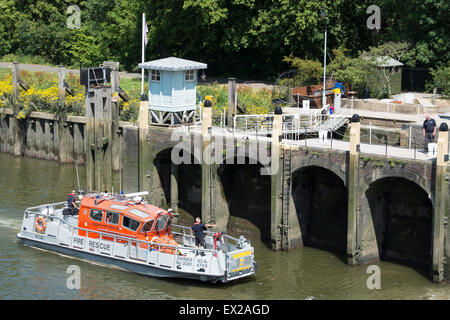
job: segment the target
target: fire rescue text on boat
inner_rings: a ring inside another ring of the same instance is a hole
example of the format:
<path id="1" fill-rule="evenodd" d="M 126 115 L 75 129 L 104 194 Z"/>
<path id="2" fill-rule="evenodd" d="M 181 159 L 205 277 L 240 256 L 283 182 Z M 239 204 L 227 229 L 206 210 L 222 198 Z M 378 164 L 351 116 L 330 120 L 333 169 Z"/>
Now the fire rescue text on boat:
<path id="1" fill-rule="evenodd" d="M 191 227 L 172 224 L 173 215 L 171 209 L 167 210 L 146 203 L 141 197 L 149 192 L 122 195 L 107 193 L 93 193 L 79 196 L 80 202 L 78 215 L 68 215 L 67 202 L 62 202 L 42 205 L 25 209 L 21 230 L 16 236 L 27 245 L 57 252 L 71 256 L 121 268 L 147 276 L 184 278 L 215 282 L 220 281 L 225 283 L 240 278 L 250 276 L 256 273 L 256 263 L 254 259 L 254 250 L 249 241 L 242 236 L 238 239 L 220 233 L 205 232 L 206 249 L 195 247 L 195 241 Z"/>

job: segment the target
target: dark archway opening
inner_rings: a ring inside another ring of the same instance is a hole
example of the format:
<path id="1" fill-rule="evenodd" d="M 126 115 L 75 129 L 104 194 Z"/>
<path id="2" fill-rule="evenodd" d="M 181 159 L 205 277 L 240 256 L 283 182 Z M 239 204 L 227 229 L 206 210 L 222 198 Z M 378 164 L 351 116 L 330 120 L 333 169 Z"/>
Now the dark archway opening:
<path id="1" fill-rule="evenodd" d="M 258 164 L 249 164 L 248 158 L 246 158 L 246 164 L 224 164 L 219 167 L 218 172 L 218 176 L 222 184 L 224 195 L 230 214 L 227 230 L 231 233 L 238 235 L 242 234 L 250 238 L 258 238 L 266 244 L 270 245 L 271 211 L 271 179 L 269 175 L 262 175 L 260 170 L 262 166 Z"/>
<path id="2" fill-rule="evenodd" d="M 157 154 L 153 162 L 158 174 L 162 189 L 164 195 L 165 203 L 170 204 L 170 185 L 171 163 L 171 149 L 165 149 Z M 155 204 L 153 205 L 164 206 L 164 203 Z"/>
<path id="3" fill-rule="evenodd" d="M 302 234 L 303 245 L 332 251 L 346 254 L 347 239 L 348 191 L 342 180 L 334 173 L 326 169 L 319 167 L 312 166 L 300 169 L 293 174 L 292 195 Z"/>
<path id="4" fill-rule="evenodd" d="M 178 170 L 178 208 L 179 220 L 180 222 L 191 223 L 195 217 L 201 217 L 201 164 L 195 164 L 194 157 L 192 154 L 190 163 L 183 163 L 176 166 Z M 158 174 L 164 196 L 165 203 L 170 207 L 171 201 L 171 174 L 172 166 L 171 155 L 172 149 L 167 149 L 158 153 L 153 162 Z M 182 153 L 180 155 L 182 158 Z"/>
<path id="5" fill-rule="evenodd" d="M 415 183 L 403 178 L 393 177 L 379 179 L 373 183 L 366 192 L 366 196 L 369 203 L 376 236 L 380 259 L 416 267 L 425 270 L 429 270 L 432 262 L 432 203 L 427 194 L 422 188 Z"/>
<path id="6" fill-rule="evenodd" d="M 202 196 L 202 168 L 200 164 L 195 164 L 193 155 L 192 154 L 190 164 L 182 164 L 178 165 L 178 204 L 180 217 L 180 221 L 187 223 L 193 223 L 194 219 L 201 216 L 202 202 L 201 204 Z"/>

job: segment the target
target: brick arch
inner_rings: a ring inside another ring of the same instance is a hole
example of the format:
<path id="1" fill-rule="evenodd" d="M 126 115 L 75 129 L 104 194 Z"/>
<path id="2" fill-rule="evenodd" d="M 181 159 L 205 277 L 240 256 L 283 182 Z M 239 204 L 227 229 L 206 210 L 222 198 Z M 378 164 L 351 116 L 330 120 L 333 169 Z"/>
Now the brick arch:
<path id="1" fill-rule="evenodd" d="M 432 219 L 434 203 L 432 195 L 432 187 L 423 177 L 405 168 L 382 168 L 371 171 L 362 177 L 361 206 L 364 213 L 359 223 L 361 227 L 368 222 L 373 225 L 374 244 L 367 247 L 378 248 L 374 252 L 380 259 L 418 267 L 425 275 L 431 266 L 432 235 Z"/>
<path id="2" fill-rule="evenodd" d="M 424 190 L 428 195 L 434 206 L 434 200 L 432 196 L 432 184 L 423 177 L 419 175 L 413 171 L 407 168 L 393 168 L 389 169 L 383 168 L 371 172 L 364 175 L 363 178 L 366 186 L 363 192 L 367 191 L 373 183 L 382 179 L 394 177 L 401 178 L 405 179 L 414 183 Z M 375 172 L 375 177 L 373 176 Z"/>
<path id="3" fill-rule="evenodd" d="M 332 172 L 341 179 L 345 186 L 348 187 L 348 181 L 346 172 L 340 166 L 333 162 L 322 158 L 312 157 L 311 158 L 300 161 L 300 162 L 297 166 L 292 169 L 292 173 L 304 169 L 302 168 L 313 167 L 319 167 L 328 170 Z"/>

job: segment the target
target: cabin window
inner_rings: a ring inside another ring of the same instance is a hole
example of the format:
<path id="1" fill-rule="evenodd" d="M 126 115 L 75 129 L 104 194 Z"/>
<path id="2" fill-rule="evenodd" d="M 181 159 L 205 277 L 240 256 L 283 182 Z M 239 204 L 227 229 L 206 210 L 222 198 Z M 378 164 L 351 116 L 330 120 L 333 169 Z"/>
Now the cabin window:
<path id="1" fill-rule="evenodd" d="M 193 70 L 187 70 L 185 74 L 185 80 L 188 81 L 193 81 L 195 76 L 195 71 Z"/>
<path id="2" fill-rule="evenodd" d="M 127 217 L 128 216 L 123 216 L 122 222 L 122 226 L 133 231 L 136 231 L 138 228 L 140 224 L 140 222 L 131 218 Z"/>
<path id="3" fill-rule="evenodd" d="M 168 217 L 169 216 L 164 214 L 159 217 L 156 222 L 154 231 L 158 231 L 163 230 L 166 224 L 166 222 Z"/>
<path id="4" fill-rule="evenodd" d="M 171 225 L 172 221 L 172 217 L 170 216 L 169 216 L 165 229 L 168 229 Z"/>
<path id="5" fill-rule="evenodd" d="M 119 217 L 120 217 L 119 213 L 109 212 L 107 212 L 106 215 L 105 222 L 111 224 L 116 224 L 116 226 L 119 222 Z"/>
<path id="6" fill-rule="evenodd" d="M 97 221 L 102 221 L 103 217 L 103 211 L 95 209 L 91 209 L 90 211 L 90 215 L 89 215 L 92 220 Z"/>
<path id="7" fill-rule="evenodd" d="M 160 72 L 157 70 L 151 70 L 151 80 L 154 81 L 160 81 Z"/>
<path id="8" fill-rule="evenodd" d="M 141 230 L 141 232 L 150 232 L 152 228 L 154 221 L 153 219 L 145 223 Z"/>

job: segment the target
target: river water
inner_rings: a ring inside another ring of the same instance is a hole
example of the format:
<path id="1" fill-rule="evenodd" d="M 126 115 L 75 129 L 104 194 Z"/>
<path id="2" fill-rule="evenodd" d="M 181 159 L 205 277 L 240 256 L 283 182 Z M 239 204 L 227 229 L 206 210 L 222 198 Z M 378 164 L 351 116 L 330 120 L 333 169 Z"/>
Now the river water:
<path id="1" fill-rule="evenodd" d="M 258 275 L 234 283 L 215 285 L 183 280 L 151 278 L 25 246 L 15 237 L 19 231 L 25 207 L 65 200 L 68 191 L 76 187 L 76 171 L 74 165 L 62 165 L 55 162 L 28 158 L 22 158 L 0 153 L 0 289 L 0 299 L 243 299 L 308 299 L 450 299 L 450 283 L 436 284 L 431 282 L 420 272 L 412 268 L 387 262 L 378 262 L 381 272 L 381 289 L 367 289 L 367 281 L 371 274 L 367 273 L 367 266 L 347 266 L 340 255 L 325 251 L 307 247 L 292 250 L 288 252 L 274 252 L 259 240 L 252 240 L 258 264 Z M 81 289 L 70 290 L 65 286 L 69 275 L 66 269 L 71 265 L 78 265 L 81 271 Z M 84 167 L 79 167 L 80 181 L 84 179 Z"/>

